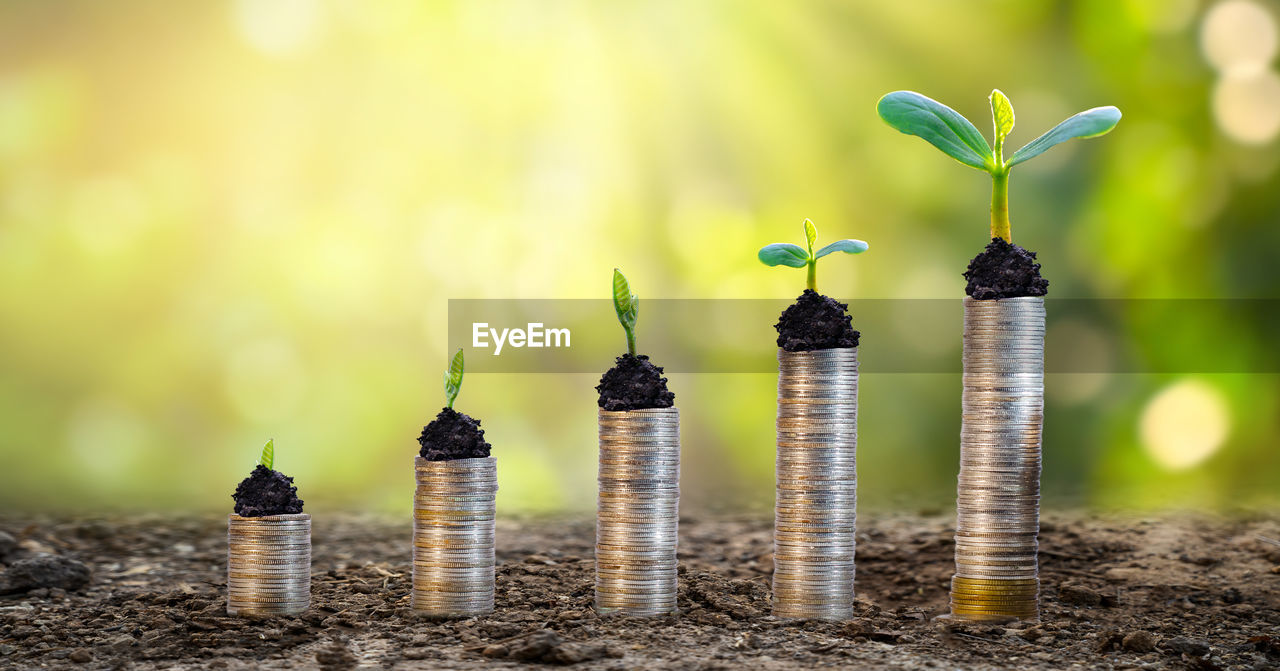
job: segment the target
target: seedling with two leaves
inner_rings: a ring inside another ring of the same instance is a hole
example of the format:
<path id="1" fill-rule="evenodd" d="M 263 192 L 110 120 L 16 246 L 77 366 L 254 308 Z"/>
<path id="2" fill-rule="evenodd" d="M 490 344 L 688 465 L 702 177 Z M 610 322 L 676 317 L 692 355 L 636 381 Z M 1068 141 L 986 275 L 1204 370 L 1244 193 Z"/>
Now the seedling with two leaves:
<path id="1" fill-rule="evenodd" d="M 1004 142 L 1014 127 L 1015 115 L 1009 99 L 999 90 L 993 90 L 989 98 L 994 125 L 994 148 L 990 145 L 970 121 L 949 107 L 913 91 L 899 91 L 887 94 L 877 104 L 878 113 L 884 121 L 902 133 L 919 136 L 961 163 L 988 172 L 993 180 L 991 207 L 991 236 L 1012 243 L 1008 206 L 1008 181 L 1011 168 L 1042 153 L 1055 145 L 1074 138 L 1091 138 L 1105 134 L 1116 126 L 1122 115 L 1115 106 L 1097 107 L 1072 116 L 1018 150 L 1006 161 L 1003 150 Z"/>
<path id="2" fill-rule="evenodd" d="M 807 288 L 816 292 L 816 266 L 818 259 L 838 251 L 853 254 L 865 252 L 869 247 L 867 243 L 860 240 L 850 239 L 839 240 L 814 251 L 817 238 L 816 227 L 810 219 L 804 219 L 804 226 L 807 248 L 788 243 L 774 243 L 761 248 L 758 253 L 759 260 L 770 267 L 781 265 L 796 268 L 807 267 Z"/>

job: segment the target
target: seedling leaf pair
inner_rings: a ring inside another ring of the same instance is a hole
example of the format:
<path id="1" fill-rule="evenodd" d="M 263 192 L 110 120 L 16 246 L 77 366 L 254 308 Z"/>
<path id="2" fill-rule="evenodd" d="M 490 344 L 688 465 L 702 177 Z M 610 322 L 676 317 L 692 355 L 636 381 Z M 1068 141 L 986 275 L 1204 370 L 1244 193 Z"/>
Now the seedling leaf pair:
<path id="1" fill-rule="evenodd" d="M 460 391 L 464 373 L 464 361 L 463 350 L 460 348 L 454 356 L 447 371 L 444 375 L 444 384 L 447 403 L 447 408 L 452 408 L 457 397 Z"/>
<path id="2" fill-rule="evenodd" d="M 791 243 L 774 243 L 761 248 L 758 253 L 758 259 L 764 264 L 772 267 L 781 265 L 795 268 L 808 267 L 807 288 L 816 291 L 816 263 L 818 259 L 838 251 L 853 254 L 862 253 L 869 248 L 867 243 L 860 240 L 846 239 L 834 242 L 814 251 L 817 238 L 816 227 L 810 219 L 804 219 L 804 228 L 807 245 L 807 249 Z"/>
<path id="3" fill-rule="evenodd" d="M 913 91 L 898 91 L 883 96 L 877 106 L 878 113 L 886 123 L 903 133 L 920 137 L 961 163 L 987 171 L 994 178 L 991 217 L 991 235 L 1012 242 L 1008 211 L 1007 195 L 1008 173 L 1013 166 L 1037 156 L 1053 146 L 1070 139 L 1096 137 L 1106 133 L 1116 126 L 1121 117 L 1120 110 L 1111 106 L 1094 108 L 1072 116 L 1018 150 L 1006 162 L 1003 149 L 1004 141 L 1015 126 L 1015 113 L 1009 100 L 1000 90 L 993 90 L 989 98 L 993 120 L 994 149 L 972 123 L 949 107 Z"/>
<path id="4" fill-rule="evenodd" d="M 617 317 L 626 334 L 629 353 L 634 356 L 636 352 L 635 336 L 634 331 L 638 316 L 638 297 L 631 292 L 628 282 L 619 269 L 615 268 L 614 272 L 612 289 L 614 306 Z"/>

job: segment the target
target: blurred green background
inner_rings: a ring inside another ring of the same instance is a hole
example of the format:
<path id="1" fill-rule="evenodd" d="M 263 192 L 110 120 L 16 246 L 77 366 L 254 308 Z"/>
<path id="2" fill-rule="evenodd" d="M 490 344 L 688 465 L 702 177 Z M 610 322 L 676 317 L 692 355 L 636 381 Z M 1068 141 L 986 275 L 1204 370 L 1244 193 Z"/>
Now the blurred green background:
<path id="1" fill-rule="evenodd" d="M 1065 144 L 1014 171 L 1011 204 L 1015 240 L 1040 254 L 1054 297 L 1155 298 L 1278 297 L 1280 84 L 1275 55 L 1279 9 L 1274 1 L 1100 0 L 1073 2 L 445 2 L 315 0 L 6 2 L 0 6 L 0 503 L 7 508 L 230 510 L 229 493 L 274 436 L 278 468 L 295 477 L 309 510 L 409 510 L 416 434 L 441 406 L 448 298 L 606 298 L 613 266 L 623 266 L 640 296 L 655 298 L 790 298 L 802 288 L 803 272 L 763 268 L 753 256 L 765 242 L 801 240 L 799 221 L 811 216 L 827 240 L 854 236 L 872 243 L 868 255 L 826 263 L 819 278 L 826 292 L 843 297 L 944 298 L 962 295 L 964 264 L 986 243 L 989 179 L 886 127 L 874 113 L 879 95 L 913 88 L 953 106 L 989 134 L 988 91 L 999 86 L 1017 107 L 1016 148 L 1079 109 L 1114 103 L 1126 114 L 1117 131 L 1101 139 Z M 1231 508 L 1275 504 L 1280 490 L 1280 392 L 1275 374 L 1122 375 L 1099 373 L 1048 377 L 1044 482 L 1047 506 Z M 595 375 L 470 375 L 457 407 L 482 419 L 499 458 L 504 512 L 592 509 L 595 495 Z M 955 497 L 959 420 L 958 375 L 865 375 L 861 389 L 860 502 L 869 507 L 946 508 Z M 686 508 L 767 510 L 772 504 L 774 375 L 675 375 L 670 380 L 682 412 Z M 1252 326 L 1189 313 L 1178 323 L 1132 323 L 1119 338 L 1071 322 L 1072 336 L 1166 360 L 1194 347 L 1270 350 Z M 912 323 L 893 333 L 864 333 L 864 339 L 911 340 Z"/>

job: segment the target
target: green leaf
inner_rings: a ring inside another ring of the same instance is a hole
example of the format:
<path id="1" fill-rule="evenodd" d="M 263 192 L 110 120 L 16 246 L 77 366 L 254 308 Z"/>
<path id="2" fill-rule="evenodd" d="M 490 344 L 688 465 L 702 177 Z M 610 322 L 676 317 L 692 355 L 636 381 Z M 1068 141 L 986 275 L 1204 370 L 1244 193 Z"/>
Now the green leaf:
<path id="1" fill-rule="evenodd" d="M 1089 138 L 1102 135 L 1113 129 L 1121 119 L 1121 113 L 1115 106 L 1105 106 L 1091 109 L 1077 114 L 1062 122 L 1046 133 L 1019 149 L 1007 163 L 1009 167 L 1037 156 L 1056 144 L 1075 138 Z"/>
<path id="2" fill-rule="evenodd" d="M 638 298 L 630 290 L 628 281 L 619 270 L 615 267 L 613 281 L 613 298 L 615 310 L 621 324 L 628 329 L 633 328 L 636 322 L 638 311 Z"/>
<path id="3" fill-rule="evenodd" d="M 807 242 L 808 252 L 809 256 L 812 256 L 817 237 L 816 227 L 810 219 L 806 218 L 804 221 L 804 229 Z"/>
<path id="4" fill-rule="evenodd" d="M 898 91 L 886 95 L 879 100 L 877 110 L 882 119 L 891 126 L 906 134 L 919 136 L 961 163 L 983 170 L 992 170 L 992 151 L 986 140 L 968 120 L 951 108 L 915 92 L 907 91 Z"/>
<path id="5" fill-rule="evenodd" d="M 761 248 L 758 253 L 759 260 L 770 267 L 781 265 L 795 268 L 804 267 L 809 261 L 809 255 L 805 250 L 797 245 L 788 243 L 774 243 Z"/>
<path id="6" fill-rule="evenodd" d="M 1015 126 L 1014 110 L 1008 98 L 999 89 L 994 89 L 989 97 L 993 117 L 995 143 L 1000 146 Z"/>
<path id="7" fill-rule="evenodd" d="M 273 439 L 268 440 L 263 449 L 260 457 L 259 464 L 263 466 L 269 470 L 273 469 L 274 452 Z"/>
<path id="8" fill-rule="evenodd" d="M 460 348 L 452 359 L 445 377 L 445 388 L 447 403 L 447 407 L 452 408 L 457 396 L 459 395 L 464 373 L 464 359 L 463 350 Z"/>
<path id="9" fill-rule="evenodd" d="M 867 251 L 870 246 L 865 242 L 860 240 L 848 239 L 844 239 L 827 245 L 822 248 L 815 254 L 815 258 L 821 258 L 829 254 L 839 251 L 845 252 L 851 254 L 858 254 Z"/>

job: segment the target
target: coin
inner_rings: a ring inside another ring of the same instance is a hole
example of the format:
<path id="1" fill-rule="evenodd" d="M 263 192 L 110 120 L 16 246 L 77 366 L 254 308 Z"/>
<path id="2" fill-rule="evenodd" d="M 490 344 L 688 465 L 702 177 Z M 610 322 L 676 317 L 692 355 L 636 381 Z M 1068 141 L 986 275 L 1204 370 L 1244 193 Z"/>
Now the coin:
<path id="1" fill-rule="evenodd" d="M 775 525 L 774 542 L 773 615 L 788 618 L 846 619 L 852 615 L 854 592 L 856 512 L 856 431 L 858 368 L 856 347 L 804 352 L 779 351 Z"/>
<path id="2" fill-rule="evenodd" d="M 599 437 L 595 602 L 597 612 L 644 616 L 671 613 L 676 609 L 678 508 L 679 500 L 679 414 L 675 407 L 626 411 L 598 411 Z"/>
<path id="3" fill-rule="evenodd" d="M 227 613 L 233 615 L 263 616 L 301 613 L 308 608 L 310 599 L 310 516 L 306 513 L 248 518 L 233 514 L 228 517 Z"/>
<path id="4" fill-rule="evenodd" d="M 416 486 L 414 507 L 411 608 L 417 613 L 433 617 L 466 617 L 491 613 L 494 607 L 496 459 L 492 457 L 434 461 L 415 457 Z"/>
<path id="5" fill-rule="evenodd" d="M 1043 403 L 1044 301 L 1038 297 L 989 300 L 965 299 L 962 416 L 960 470 L 957 481 L 956 571 L 951 590 L 951 615 L 964 619 L 1033 618 L 1038 615 L 1038 569 L 1039 489 Z"/>

